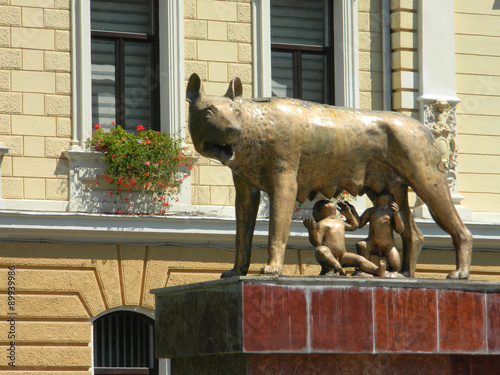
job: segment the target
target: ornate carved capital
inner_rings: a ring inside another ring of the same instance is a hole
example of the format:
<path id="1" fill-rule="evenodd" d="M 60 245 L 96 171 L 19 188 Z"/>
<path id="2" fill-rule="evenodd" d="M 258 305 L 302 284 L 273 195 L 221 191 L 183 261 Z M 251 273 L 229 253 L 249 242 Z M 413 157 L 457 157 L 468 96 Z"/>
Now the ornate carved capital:
<path id="1" fill-rule="evenodd" d="M 442 159 L 444 168 L 446 172 L 450 190 L 454 190 L 456 185 L 457 177 L 458 154 L 456 121 L 457 117 L 456 112 L 456 104 L 450 103 L 446 100 L 437 100 L 433 102 L 424 103 L 424 124 L 431 130 L 435 137 Z"/>

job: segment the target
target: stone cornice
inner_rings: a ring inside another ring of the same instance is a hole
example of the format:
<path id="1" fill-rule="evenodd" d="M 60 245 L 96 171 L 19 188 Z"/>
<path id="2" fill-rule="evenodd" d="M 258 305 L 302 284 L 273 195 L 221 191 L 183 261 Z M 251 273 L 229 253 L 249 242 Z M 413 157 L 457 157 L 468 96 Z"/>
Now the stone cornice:
<path id="1" fill-rule="evenodd" d="M 198 216 L 123 216 L 96 214 L 68 213 L 62 212 L 54 213 L 0 210 L 0 241 L 9 242 L 17 241 L 75 243 L 157 245 L 212 246 L 233 249 L 234 245 L 236 223 L 234 218 Z M 476 223 L 465 223 L 474 235 L 474 251 L 500 251 L 500 224 Z M 431 220 L 417 219 L 417 224 L 425 238 L 424 249 L 452 249 L 451 238 Z M 306 230 L 300 221 L 295 221 L 291 224 L 288 248 L 311 249 Z M 267 247 L 268 219 L 258 219 L 256 225 L 253 247 Z M 367 237 L 367 229 L 363 229 L 346 235 L 346 246 L 353 251 L 355 242 Z"/>

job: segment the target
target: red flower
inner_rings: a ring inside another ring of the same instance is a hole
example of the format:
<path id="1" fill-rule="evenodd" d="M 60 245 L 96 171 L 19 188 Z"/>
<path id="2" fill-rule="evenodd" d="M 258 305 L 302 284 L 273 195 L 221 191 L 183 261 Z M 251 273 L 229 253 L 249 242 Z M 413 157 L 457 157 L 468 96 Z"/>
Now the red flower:
<path id="1" fill-rule="evenodd" d="M 121 193 L 122 190 L 119 188 L 117 188 L 117 192 L 120 193 Z"/>
<path id="2" fill-rule="evenodd" d="M 136 130 L 137 132 L 142 131 L 146 130 L 145 129 L 142 125 L 138 125 L 136 128 Z"/>
<path id="3" fill-rule="evenodd" d="M 129 197 L 126 197 L 124 198 L 127 203 L 129 201 Z"/>
<path id="4" fill-rule="evenodd" d="M 130 184 L 129 183 L 125 183 L 124 186 L 125 187 L 130 187 Z"/>
<path id="5" fill-rule="evenodd" d="M 146 139 L 145 142 L 145 144 L 149 145 L 150 143 L 151 145 L 151 141 L 148 139 Z"/>
<path id="6" fill-rule="evenodd" d="M 145 176 L 149 177 L 149 172 L 145 172 L 144 174 Z"/>
<path id="7" fill-rule="evenodd" d="M 123 183 L 124 180 L 120 178 L 120 179 L 117 180 L 119 184 Z"/>
<path id="8" fill-rule="evenodd" d="M 145 182 L 145 187 L 148 188 L 152 185 L 150 184 L 152 183 L 148 182 L 146 184 Z"/>
<path id="9" fill-rule="evenodd" d="M 99 124 L 95 124 L 94 127 L 95 130 L 99 129 L 101 126 Z"/>
<path id="10" fill-rule="evenodd" d="M 114 158 L 115 158 L 115 154 L 112 154 L 111 157 Z"/>

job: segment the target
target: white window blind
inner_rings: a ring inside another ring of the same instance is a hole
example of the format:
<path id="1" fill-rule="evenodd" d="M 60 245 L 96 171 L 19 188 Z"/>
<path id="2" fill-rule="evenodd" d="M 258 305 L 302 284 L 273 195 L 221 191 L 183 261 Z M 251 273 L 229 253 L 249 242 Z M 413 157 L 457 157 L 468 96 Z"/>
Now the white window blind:
<path id="1" fill-rule="evenodd" d="M 137 33 L 148 34 L 152 33 L 152 8 L 150 0 L 92 0 L 91 5 L 91 26 L 92 30 L 132 33 Z"/>
<path id="2" fill-rule="evenodd" d="M 298 0 L 271 0 L 271 37 L 272 43 L 277 43 L 321 46 L 325 45 L 325 0 L 310 0 L 306 1 Z"/>

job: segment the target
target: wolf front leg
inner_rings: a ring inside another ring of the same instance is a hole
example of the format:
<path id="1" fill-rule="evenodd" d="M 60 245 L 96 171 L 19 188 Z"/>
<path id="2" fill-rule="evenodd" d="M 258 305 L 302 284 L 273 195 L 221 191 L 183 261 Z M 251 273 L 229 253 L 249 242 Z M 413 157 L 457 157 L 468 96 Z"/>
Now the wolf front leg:
<path id="1" fill-rule="evenodd" d="M 239 176 L 233 173 L 233 179 L 236 192 L 235 211 L 236 209 L 236 252 L 235 261 L 233 269 L 225 272 L 221 276 L 221 278 L 226 278 L 234 276 L 246 276 L 250 264 L 252 243 L 255 226 L 260 200 L 260 190 L 254 188 L 249 185 Z"/>
<path id="2" fill-rule="evenodd" d="M 284 262 L 285 251 L 294 207 L 297 195 L 297 187 L 296 174 L 289 172 L 277 172 L 273 178 L 272 191 L 270 195 L 270 214 L 269 229 L 268 252 L 269 257 L 267 266 L 261 269 L 261 274 L 280 275 Z"/>

